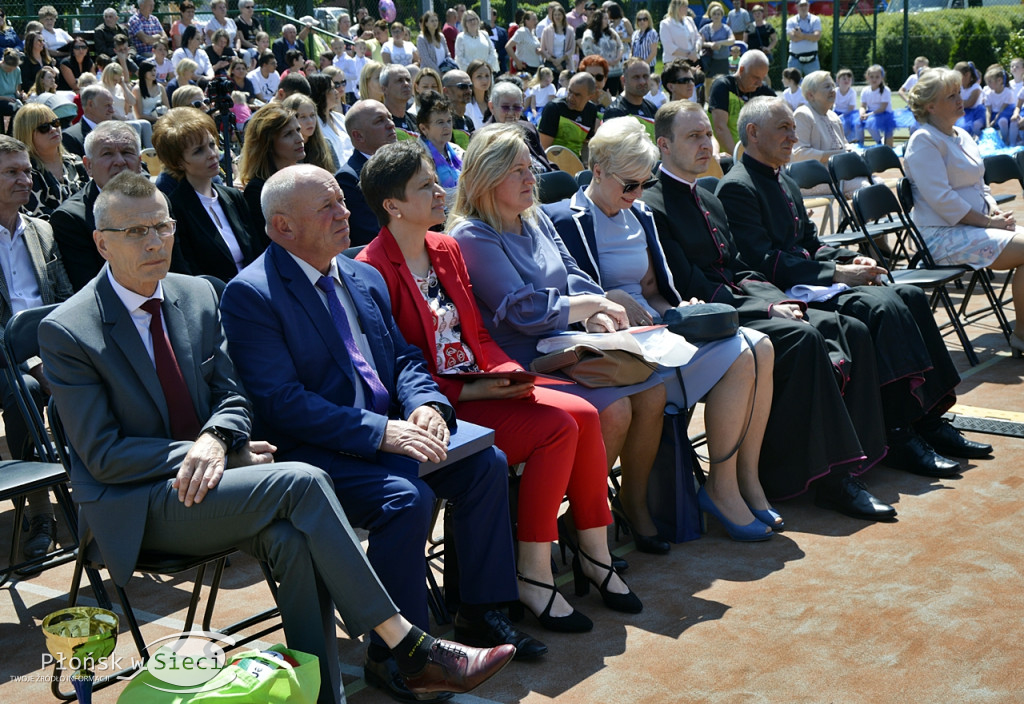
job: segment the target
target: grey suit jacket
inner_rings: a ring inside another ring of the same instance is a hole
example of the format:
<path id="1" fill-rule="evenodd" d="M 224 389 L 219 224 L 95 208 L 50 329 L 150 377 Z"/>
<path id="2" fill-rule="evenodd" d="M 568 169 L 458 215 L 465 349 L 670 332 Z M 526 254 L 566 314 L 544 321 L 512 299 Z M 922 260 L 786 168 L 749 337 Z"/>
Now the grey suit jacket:
<path id="1" fill-rule="evenodd" d="M 61 302 L 70 298 L 73 292 L 58 249 L 51 226 L 45 221 L 22 215 L 25 225 L 24 237 L 44 306 Z M 13 313 L 8 285 L 2 271 L 0 271 L 0 326 L 6 325 Z M 0 339 L 2 339 L 2 328 L 0 328 Z"/>
<path id="2" fill-rule="evenodd" d="M 71 481 L 81 518 L 91 528 L 111 577 L 119 584 L 127 584 L 137 559 L 147 519 L 149 494 L 155 484 L 172 481 L 192 442 L 171 440 L 168 412 L 156 372 L 131 317 L 107 279 L 107 265 L 98 276 L 40 323 L 39 337 L 44 368 L 72 447 Z M 199 418 L 204 425 L 248 437 L 251 426 L 250 407 L 237 382 L 220 323 L 217 297 L 209 281 L 170 273 L 163 282 L 164 299 L 162 309 L 167 332 Z"/>

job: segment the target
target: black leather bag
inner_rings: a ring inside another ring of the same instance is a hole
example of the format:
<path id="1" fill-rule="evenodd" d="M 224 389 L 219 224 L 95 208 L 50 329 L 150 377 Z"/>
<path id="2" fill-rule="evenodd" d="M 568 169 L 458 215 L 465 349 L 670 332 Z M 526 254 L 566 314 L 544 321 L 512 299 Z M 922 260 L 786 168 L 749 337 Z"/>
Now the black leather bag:
<path id="1" fill-rule="evenodd" d="M 666 324 L 670 332 L 677 334 L 694 344 L 722 339 L 734 336 L 739 330 L 738 312 L 731 306 L 721 303 L 701 303 L 693 305 L 681 306 L 669 310 L 664 314 L 662 322 Z"/>

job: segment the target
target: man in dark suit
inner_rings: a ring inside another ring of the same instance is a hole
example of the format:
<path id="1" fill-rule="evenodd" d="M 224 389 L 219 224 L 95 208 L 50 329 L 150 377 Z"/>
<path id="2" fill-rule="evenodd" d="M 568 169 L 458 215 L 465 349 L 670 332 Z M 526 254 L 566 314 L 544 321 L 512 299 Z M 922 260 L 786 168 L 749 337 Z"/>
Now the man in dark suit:
<path id="1" fill-rule="evenodd" d="M 828 299 L 811 302 L 810 307 L 861 321 L 869 330 L 873 341 L 889 447 L 886 465 L 930 477 L 946 477 L 960 473 L 960 464 L 944 455 L 979 459 L 991 453 L 991 445 L 967 440 L 941 416 L 956 402 L 955 389 L 960 379 L 936 324 L 926 293 L 914 285 L 888 285 L 887 272 L 876 261 L 851 250 L 827 246 L 818 239 L 816 226 L 808 217 L 796 183 L 779 170 L 790 161 L 796 138 L 793 112 L 782 98 L 764 97 L 751 99 L 739 112 L 738 129 L 745 153 L 718 185 L 717 194 L 727 211 L 731 230 L 743 259 L 781 289 L 790 291 L 795 285 L 848 286 Z"/>
<path id="2" fill-rule="evenodd" d="M 4 244 L 0 259 L 0 341 L 5 326 L 14 314 L 20 311 L 65 301 L 72 292 L 51 227 L 47 222 L 19 213 L 29 200 L 33 181 L 32 166 L 26 146 L 10 136 L 0 134 L 0 239 Z M 28 533 L 21 542 L 25 560 L 42 557 L 51 549 L 56 533 L 56 523 L 48 489 L 29 493 L 25 517 L 28 523 Z M 17 404 L 17 391 L 4 374 L 0 376 L 0 393 L 7 444 L 14 459 L 33 459 L 33 448 L 28 426 Z M 34 358 L 22 363 L 20 372 L 37 408 L 42 409 L 48 395 L 39 358 Z"/>
<path id="3" fill-rule="evenodd" d="M 351 246 L 367 245 L 381 229 L 378 220 L 367 204 L 359 187 L 359 177 L 363 166 L 382 145 L 396 142 L 395 126 L 388 111 L 379 101 L 363 100 L 357 102 L 346 115 L 345 123 L 354 148 L 353 154 L 335 176 L 343 192 L 346 206 L 350 213 L 349 222 Z"/>
<path id="4" fill-rule="evenodd" d="M 140 140 L 138 133 L 127 123 L 108 119 L 89 132 L 85 140 L 84 165 L 91 178 L 83 188 L 62 203 L 50 216 L 50 222 L 64 262 L 64 266 L 74 291 L 78 291 L 91 281 L 102 268 L 105 261 L 94 246 L 93 235 L 95 228 L 94 205 L 102 187 L 114 176 L 126 170 L 137 174 L 141 171 Z M 178 273 L 190 273 L 179 246 L 175 246 L 172 255 L 171 271 Z"/>
<path id="5" fill-rule="evenodd" d="M 63 132 L 62 141 L 64 149 L 81 157 L 85 155 L 84 143 L 87 135 L 100 123 L 114 118 L 113 97 L 107 88 L 97 83 L 83 89 L 81 93 L 81 100 L 83 115 L 79 122 L 73 125 Z"/>
<path id="6" fill-rule="evenodd" d="M 426 569 L 423 553 L 435 496 L 451 499 L 455 551 L 460 567 L 457 635 L 485 644 L 514 643 L 523 657 L 540 657 L 547 647 L 513 627 L 496 605 L 518 598 L 507 497 L 507 461 L 493 446 L 419 478 L 418 462 L 444 460 L 455 413 L 430 377 L 419 348 L 405 342 L 391 314 L 390 298 L 381 275 L 372 267 L 340 255 L 349 245 L 348 213 L 339 186 L 327 171 L 307 164 L 280 170 L 267 181 L 261 196 L 271 246 L 227 285 L 221 308 L 224 327 L 241 380 L 253 399 L 256 415 L 285 459 L 307 462 L 328 471 L 351 523 L 369 530 L 369 560 L 402 613 L 422 629 L 428 627 Z M 378 638 L 371 639 L 364 670 L 368 681 L 400 698 L 409 696 L 393 679 L 394 663 Z"/>
<path id="7" fill-rule="evenodd" d="M 731 305 L 737 310 L 741 324 L 769 335 L 774 347 L 774 387 L 771 410 L 761 452 L 759 477 L 767 495 L 775 500 L 799 494 L 813 484 L 819 502 L 846 514 L 870 520 L 886 520 L 896 515 L 896 509 L 877 500 L 856 476 L 877 463 L 885 453 L 885 439 L 877 395 L 877 379 L 868 332 L 858 321 L 839 321 L 836 316 L 810 310 L 753 271 L 738 256 L 723 206 L 711 192 L 695 184 L 714 155 L 711 122 L 699 103 L 673 100 L 658 110 L 655 123 L 656 140 L 662 159 L 657 183 L 642 195 L 653 215 L 664 258 L 652 257 L 657 272 L 662 260 L 682 298 Z M 856 361 L 867 355 L 867 365 Z"/>
<path id="8" fill-rule="evenodd" d="M 273 464 L 274 445 L 250 439 L 250 408 L 236 380 L 218 318 L 216 292 L 203 279 L 167 274 L 174 229 L 165 201 L 146 177 L 126 171 L 108 182 L 96 203 L 96 246 L 109 264 L 91 283 L 43 321 L 39 333 L 42 359 L 72 446 L 71 481 L 83 521 L 87 522 L 113 580 L 122 585 L 129 580 L 140 549 L 200 555 L 235 547 L 268 562 L 280 586 L 277 597 L 289 646 L 319 656 L 322 684 L 319 702 L 344 702 L 336 646 L 335 607 L 353 636 L 372 629 L 392 648 L 410 690 L 423 694 L 451 689 L 468 690 L 494 673 L 513 655 L 513 648 L 455 653 L 450 644 L 434 640 L 401 617 L 367 561 L 324 472 L 302 463 Z"/>
<path id="9" fill-rule="evenodd" d="M 276 59 L 279 70 L 282 71 L 289 66 L 285 57 L 286 52 L 290 50 L 298 50 L 302 55 L 304 60 L 307 59 L 303 41 L 309 32 L 309 27 L 304 27 L 300 35 L 295 26 L 289 23 L 282 26 L 281 31 L 282 36 L 271 44 L 271 48 Z"/>

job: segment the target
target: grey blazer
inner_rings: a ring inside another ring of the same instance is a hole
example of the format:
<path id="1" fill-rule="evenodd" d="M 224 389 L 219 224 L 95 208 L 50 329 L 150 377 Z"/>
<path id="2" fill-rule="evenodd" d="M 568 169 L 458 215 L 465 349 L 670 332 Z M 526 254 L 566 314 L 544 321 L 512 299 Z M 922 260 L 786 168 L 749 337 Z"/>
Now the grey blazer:
<path id="1" fill-rule="evenodd" d="M 73 291 L 67 275 L 50 225 L 45 221 L 22 215 L 25 225 L 24 237 L 44 306 L 61 302 L 71 297 Z M 0 270 L 0 340 L 3 333 L 2 328 L 13 315 L 8 284 Z"/>
<path id="2" fill-rule="evenodd" d="M 120 585 L 127 584 L 137 559 L 147 519 L 149 495 L 154 484 L 172 481 L 192 442 L 172 440 L 166 403 L 154 368 L 131 317 L 109 282 L 106 264 L 98 276 L 40 323 L 39 337 L 44 368 L 72 445 L 71 481 L 81 520 L 91 528 L 111 577 Z M 163 280 L 163 315 L 169 337 L 199 418 L 205 428 L 217 427 L 229 434 L 249 436 L 251 425 L 250 408 L 235 377 L 220 323 L 217 297 L 210 283 L 202 279 L 170 274 Z"/>

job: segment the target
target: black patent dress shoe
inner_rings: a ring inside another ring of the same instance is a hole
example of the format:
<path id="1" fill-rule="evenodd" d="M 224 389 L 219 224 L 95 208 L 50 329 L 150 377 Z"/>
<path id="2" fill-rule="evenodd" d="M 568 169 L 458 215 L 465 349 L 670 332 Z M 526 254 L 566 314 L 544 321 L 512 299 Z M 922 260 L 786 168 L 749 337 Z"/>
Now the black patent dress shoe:
<path id="1" fill-rule="evenodd" d="M 889 452 L 883 461 L 888 466 L 931 478 L 944 478 L 959 474 L 961 469 L 960 464 L 939 454 L 922 436 L 911 430 L 900 430 L 889 433 Z"/>
<path id="2" fill-rule="evenodd" d="M 508 643 L 516 647 L 515 659 L 522 661 L 535 660 L 548 652 L 547 646 L 535 638 L 516 628 L 503 611 L 495 609 L 485 612 L 480 620 L 471 620 L 458 613 L 454 620 L 454 639 L 459 642 L 478 647 L 492 647 Z"/>
<path id="3" fill-rule="evenodd" d="M 968 439 L 946 419 L 942 418 L 937 426 L 927 429 L 919 428 L 917 432 L 934 450 L 943 455 L 973 459 L 985 458 L 991 455 L 993 448 L 989 444 L 973 441 Z"/>
<path id="4" fill-rule="evenodd" d="M 847 476 L 837 484 L 819 489 L 817 494 L 816 501 L 821 506 L 832 509 L 849 516 L 862 519 L 880 521 L 892 519 L 896 516 L 896 511 L 892 506 L 885 504 L 872 495 L 867 489 L 866 485 L 854 478 Z"/>
<path id="5" fill-rule="evenodd" d="M 382 690 L 394 699 L 403 702 L 416 702 L 428 704 L 432 702 L 442 702 L 451 699 L 453 695 L 451 692 L 438 692 L 430 699 L 421 699 L 408 689 L 393 657 L 389 657 L 380 661 L 374 659 L 367 655 L 364 664 L 364 678 L 368 684 Z"/>

